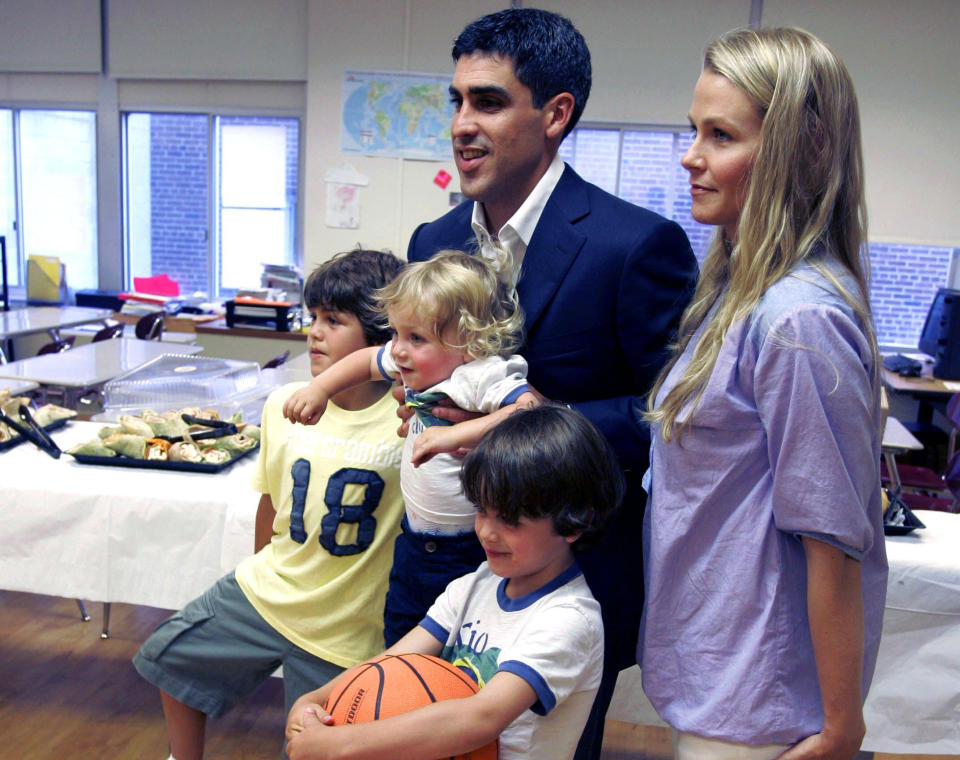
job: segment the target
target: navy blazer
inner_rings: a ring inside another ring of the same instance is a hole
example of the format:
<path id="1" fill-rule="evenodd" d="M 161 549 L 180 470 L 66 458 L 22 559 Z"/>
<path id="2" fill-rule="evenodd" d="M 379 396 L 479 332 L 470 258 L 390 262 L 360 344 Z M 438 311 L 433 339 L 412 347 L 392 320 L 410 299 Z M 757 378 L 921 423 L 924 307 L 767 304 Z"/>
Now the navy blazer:
<path id="1" fill-rule="evenodd" d="M 525 340 L 518 352 L 528 360 L 530 384 L 548 398 L 573 405 L 599 426 L 615 449 L 625 470 L 637 479 L 648 466 L 649 431 L 637 414 L 638 397 L 645 395 L 665 361 L 682 312 L 691 295 L 699 269 L 684 231 L 675 223 L 612 195 L 585 181 L 567 166 L 545 207 L 526 252 L 517 291 L 525 316 Z M 424 260 L 443 248 L 474 251 L 478 248 L 471 226 L 473 202 L 468 200 L 437 220 L 416 228 L 408 248 L 408 261 Z"/>
<path id="2" fill-rule="evenodd" d="M 530 384 L 550 399 L 570 403 L 595 423 L 611 443 L 627 476 L 628 489 L 624 502 L 598 546 L 578 554 L 578 562 L 603 612 L 605 639 L 604 683 L 607 689 L 598 720 L 602 720 L 617 671 L 633 663 L 643 599 L 641 531 L 645 496 L 639 482 L 648 465 L 649 429 L 639 416 L 642 401 L 667 357 L 681 315 L 693 292 L 699 269 L 685 233 L 678 224 L 612 195 L 585 181 L 567 166 L 543 211 L 526 251 L 517 290 L 525 316 L 525 340 L 518 352 L 528 360 Z M 408 261 L 425 260 L 441 249 L 478 250 L 471 224 L 473 202 L 464 202 L 439 219 L 416 228 L 408 248 Z"/>

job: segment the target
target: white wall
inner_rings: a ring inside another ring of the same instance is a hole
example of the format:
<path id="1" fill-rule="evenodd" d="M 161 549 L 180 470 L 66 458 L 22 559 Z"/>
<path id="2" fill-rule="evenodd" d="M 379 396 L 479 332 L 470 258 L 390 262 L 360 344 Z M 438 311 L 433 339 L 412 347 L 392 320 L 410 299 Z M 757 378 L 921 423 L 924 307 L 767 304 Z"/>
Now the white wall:
<path id="1" fill-rule="evenodd" d="M 305 250 L 309 266 L 359 242 L 368 247 L 387 248 L 403 256 L 415 225 L 448 211 L 448 193 L 459 189 L 454 163 L 350 156 L 349 160 L 371 183 L 361 190 L 361 222 L 357 231 L 326 228 L 323 212 L 326 192 L 323 173 L 346 159 L 338 151 L 342 72 L 354 68 L 419 71 L 452 74 L 451 43 L 462 28 L 477 16 L 505 7 L 501 1 L 439 3 L 434 0 L 363 0 L 351 4 L 348 12 L 338 0 L 310 0 L 310 58 L 308 67 Z M 592 93 L 582 118 L 586 121 L 685 124 L 690 95 L 700 67 L 703 44 L 711 36 L 749 21 L 750 0 L 715 0 L 708 11 L 689 12 L 693 4 L 659 0 L 545 0 L 536 6 L 566 14 L 583 33 L 591 50 L 594 73 Z M 431 182 L 441 167 L 455 178 L 444 191 Z"/>
<path id="2" fill-rule="evenodd" d="M 306 5 L 302 0 L 115 0 L 108 0 L 108 51 L 111 73 L 121 77 L 182 79 L 301 80 L 305 77 L 307 35 L 306 30 Z"/>
<path id="3" fill-rule="evenodd" d="M 960 154 L 960 66 L 957 59 L 960 36 L 960 4 L 954 0 L 864 0 L 857 2 L 829 0 L 764 0 L 764 24 L 800 26 L 821 37 L 844 60 L 856 85 L 861 111 L 871 240 L 960 247 L 960 188 L 951 162 Z"/>
<path id="4" fill-rule="evenodd" d="M 263 107 L 305 114 L 303 184 L 304 250 L 307 267 L 357 243 L 403 253 L 414 225 L 444 213 L 456 181 L 442 191 L 431 180 L 441 167 L 456 177 L 454 163 L 346 156 L 339 154 L 342 71 L 347 68 L 400 70 L 453 74 L 448 48 L 461 27 L 477 16 L 506 6 L 503 0 L 167 0 L 107 0 L 109 77 L 115 80 L 118 107 L 217 108 L 247 112 Z M 960 87 L 955 48 L 960 31 L 956 0 L 763 0 L 763 24 L 798 24 L 823 37 L 847 63 L 859 90 L 863 121 L 872 240 L 960 246 L 960 191 L 947 162 L 960 152 L 960 131 L 956 128 Z M 716 34 L 749 21 L 751 0 L 524 0 L 568 15 L 586 36 L 594 61 L 594 88 L 584 116 L 585 121 L 683 125 L 705 42 Z M 97 104 L 103 90 L 96 84 L 100 53 L 98 0 L 0 0 L 0 106 L 59 102 Z M 326 228 L 324 172 L 348 159 L 371 183 L 361 190 L 361 227 L 355 231 Z"/>
<path id="5" fill-rule="evenodd" d="M 0 0 L 0 71 L 58 72 L 99 72 L 101 63 L 100 26 L 100 0 Z"/>
<path id="6" fill-rule="evenodd" d="M 446 3 L 417 0 L 386 2 L 379 0 L 355 0 L 346 6 L 337 0 L 310 0 L 305 187 L 304 199 L 306 272 L 315 263 L 358 244 L 375 249 L 387 248 L 403 257 L 407 242 L 416 224 L 437 217 L 447 209 L 448 192 L 458 189 L 455 181 L 444 191 L 432 183 L 432 178 L 441 167 L 456 177 L 454 161 L 434 162 L 343 155 L 339 152 L 342 76 L 345 69 L 396 70 L 453 74 L 450 46 L 454 37 L 474 16 L 498 9 L 503 4 L 490 0 Z M 327 228 L 324 218 L 326 191 L 325 172 L 346 160 L 369 179 L 369 185 L 361 189 L 360 229 L 350 230 Z"/>

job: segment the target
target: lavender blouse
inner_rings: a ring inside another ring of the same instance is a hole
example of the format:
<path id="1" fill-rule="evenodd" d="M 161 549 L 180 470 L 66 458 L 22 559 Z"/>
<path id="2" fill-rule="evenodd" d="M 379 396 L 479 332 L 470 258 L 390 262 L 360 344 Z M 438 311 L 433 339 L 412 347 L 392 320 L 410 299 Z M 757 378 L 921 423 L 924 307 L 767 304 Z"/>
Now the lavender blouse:
<path id="1" fill-rule="evenodd" d="M 728 330 L 711 377 L 680 442 L 665 443 L 654 426 L 650 468 L 644 481 L 650 496 L 644 531 L 646 603 L 638 650 L 645 692 L 663 719 L 675 728 L 707 737 L 750 744 L 793 743 L 822 729 L 823 715 L 806 607 L 806 566 L 800 536 L 810 536 L 835 546 L 862 563 L 865 636 L 863 695 L 871 680 L 880 636 L 887 574 L 882 524 L 879 471 L 879 417 L 873 355 L 854 314 L 823 275 L 806 265 L 772 286 L 751 314 Z M 695 335 L 660 391 L 661 399 L 678 380 L 700 335 Z"/>

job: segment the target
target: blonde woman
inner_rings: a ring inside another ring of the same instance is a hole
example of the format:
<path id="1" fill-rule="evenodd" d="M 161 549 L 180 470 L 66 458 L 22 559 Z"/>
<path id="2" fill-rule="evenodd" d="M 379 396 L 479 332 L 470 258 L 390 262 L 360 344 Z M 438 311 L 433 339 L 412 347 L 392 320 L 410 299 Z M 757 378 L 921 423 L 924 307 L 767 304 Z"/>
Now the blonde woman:
<path id="1" fill-rule="evenodd" d="M 682 162 L 689 173 L 693 217 L 717 227 L 694 298 L 681 323 L 676 350 L 650 395 L 653 450 L 646 485 L 651 497 L 646 517 L 646 603 L 639 650 L 646 694 L 673 730 L 676 758 L 851 758 L 864 736 L 862 704 L 876 660 L 886 583 L 886 565 L 880 509 L 877 351 L 867 297 L 866 228 L 858 109 L 851 79 L 842 62 L 818 39 L 798 29 L 734 30 L 709 44 L 689 116 L 695 137 Z"/>
<path id="2" fill-rule="evenodd" d="M 314 424 L 321 418 L 328 399 L 345 388 L 375 379 L 401 380 L 406 390 L 407 405 L 414 408 L 402 455 L 400 478 L 405 507 L 402 533 L 397 540 L 385 608 L 385 638 L 388 648 L 421 622 L 429 607 L 453 579 L 476 569 L 486 556 L 474 532 L 475 507 L 462 493 L 459 479 L 461 460 L 453 454 L 477 443 L 484 432 L 517 408 L 537 402 L 526 380 L 527 366 L 523 358 L 510 352 L 520 344 L 523 316 L 514 293 L 497 272 L 510 267 L 498 267 L 483 258 L 456 251 L 441 251 L 429 260 L 407 265 L 390 285 L 379 291 L 379 301 L 394 334 L 386 346 L 361 349 L 336 363 L 287 400 L 283 414 L 293 421 Z M 429 410 L 445 399 L 466 410 L 486 415 L 454 425 L 436 418 Z"/>

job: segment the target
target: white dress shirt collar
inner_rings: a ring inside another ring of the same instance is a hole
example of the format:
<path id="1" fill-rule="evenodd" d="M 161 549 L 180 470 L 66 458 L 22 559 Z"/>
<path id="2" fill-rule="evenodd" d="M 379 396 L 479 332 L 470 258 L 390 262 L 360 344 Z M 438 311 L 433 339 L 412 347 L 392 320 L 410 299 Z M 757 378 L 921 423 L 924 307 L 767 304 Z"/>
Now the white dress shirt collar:
<path id="1" fill-rule="evenodd" d="M 487 230 L 485 214 L 481 202 L 474 202 L 471 224 L 479 245 L 481 254 L 486 258 L 496 260 L 497 256 L 493 251 L 497 241 L 511 255 L 513 275 L 512 280 L 514 284 L 518 281 L 524 255 L 544 209 L 563 173 L 565 166 L 559 155 L 555 155 L 549 167 L 537 184 L 518 209 L 494 236 Z"/>

